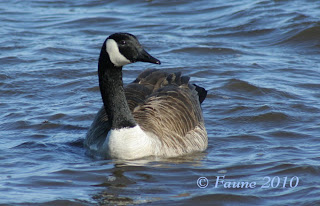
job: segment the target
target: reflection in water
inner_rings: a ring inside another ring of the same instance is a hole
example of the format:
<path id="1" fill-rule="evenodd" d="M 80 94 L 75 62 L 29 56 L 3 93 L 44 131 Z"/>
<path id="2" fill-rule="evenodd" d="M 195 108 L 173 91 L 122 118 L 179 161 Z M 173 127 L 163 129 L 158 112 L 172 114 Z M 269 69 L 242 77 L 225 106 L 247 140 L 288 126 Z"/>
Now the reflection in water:
<path id="1" fill-rule="evenodd" d="M 99 193 L 93 197 L 101 204 L 109 203 L 110 204 L 139 204 L 149 202 L 159 201 L 163 199 L 160 195 L 159 197 L 156 192 L 147 198 L 137 198 L 139 191 L 135 190 L 134 194 L 131 194 L 133 188 L 137 188 L 142 187 L 146 189 L 150 183 L 154 182 L 156 177 L 161 170 L 166 174 L 168 169 L 172 169 L 172 171 L 180 171 L 182 164 L 187 168 L 193 168 L 201 167 L 203 159 L 206 157 L 206 153 L 196 153 L 176 158 L 168 158 L 164 159 L 152 157 L 136 160 L 111 160 L 114 167 L 110 170 L 111 174 L 107 176 L 105 181 L 95 186 L 105 188 Z M 175 198 L 186 197 L 190 195 L 189 193 L 179 193 L 171 197 Z M 158 169 L 158 173 L 153 171 Z M 135 181 L 138 177 L 139 182 Z M 128 196 L 124 195 L 129 192 Z M 166 184 L 165 180 L 162 184 Z M 149 190 L 153 190 L 152 186 Z M 105 163 L 110 164 L 110 161 Z M 170 178 L 169 173 L 167 178 Z M 130 188 L 126 191 L 129 186 Z"/>

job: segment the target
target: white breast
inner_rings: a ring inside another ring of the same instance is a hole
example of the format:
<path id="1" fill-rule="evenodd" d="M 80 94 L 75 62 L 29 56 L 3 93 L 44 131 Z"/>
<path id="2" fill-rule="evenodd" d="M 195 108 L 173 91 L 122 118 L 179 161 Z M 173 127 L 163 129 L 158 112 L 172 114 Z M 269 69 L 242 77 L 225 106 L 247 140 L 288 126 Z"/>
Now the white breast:
<path id="1" fill-rule="evenodd" d="M 126 128 L 111 130 L 109 132 L 105 142 L 104 143 L 103 148 L 107 150 L 109 156 L 113 158 L 124 159 L 136 159 L 147 156 L 155 155 L 159 154 L 161 142 L 157 139 L 152 137 L 152 135 L 147 135 L 138 125 L 132 128 Z"/>

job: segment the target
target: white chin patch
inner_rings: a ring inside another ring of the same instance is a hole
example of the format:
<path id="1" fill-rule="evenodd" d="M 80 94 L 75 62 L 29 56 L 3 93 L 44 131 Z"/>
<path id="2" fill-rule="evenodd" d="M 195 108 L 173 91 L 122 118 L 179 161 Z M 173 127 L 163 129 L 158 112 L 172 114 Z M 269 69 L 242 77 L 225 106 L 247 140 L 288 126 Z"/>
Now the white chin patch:
<path id="1" fill-rule="evenodd" d="M 118 67 L 123 66 L 127 64 L 132 63 L 127 58 L 120 53 L 118 46 L 115 40 L 111 39 L 108 39 L 106 43 L 106 51 L 108 54 L 111 61 L 114 65 Z"/>

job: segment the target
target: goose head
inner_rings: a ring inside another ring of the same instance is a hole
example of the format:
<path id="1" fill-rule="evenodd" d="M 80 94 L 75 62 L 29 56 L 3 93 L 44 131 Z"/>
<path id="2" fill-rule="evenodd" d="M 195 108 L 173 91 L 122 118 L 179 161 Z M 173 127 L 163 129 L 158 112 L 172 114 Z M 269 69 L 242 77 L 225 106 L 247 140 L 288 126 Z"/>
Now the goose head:
<path id="1" fill-rule="evenodd" d="M 156 64 L 160 64 L 159 60 L 153 57 L 147 52 L 144 49 L 135 36 L 131 34 L 127 33 L 116 33 L 111 35 L 106 39 L 106 40 L 104 44 L 105 51 L 109 57 L 110 62 L 116 67 L 121 67 L 127 64 L 133 63 L 139 61 L 143 62 L 147 62 Z"/>

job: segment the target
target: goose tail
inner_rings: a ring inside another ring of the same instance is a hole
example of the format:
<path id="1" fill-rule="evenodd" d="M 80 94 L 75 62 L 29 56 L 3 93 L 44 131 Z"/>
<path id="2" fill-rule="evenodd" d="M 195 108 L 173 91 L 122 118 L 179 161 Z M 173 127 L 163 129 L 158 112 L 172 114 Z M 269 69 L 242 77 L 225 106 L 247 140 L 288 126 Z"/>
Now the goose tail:
<path id="1" fill-rule="evenodd" d="M 199 98 L 200 104 L 204 101 L 207 95 L 207 90 L 206 90 L 202 87 L 199 86 L 195 84 L 192 84 L 197 88 L 195 88 L 198 94 Z"/>

